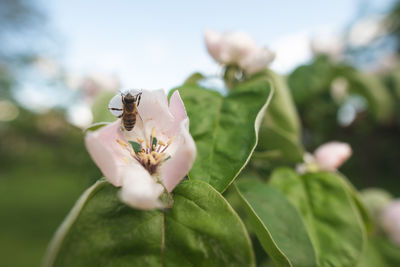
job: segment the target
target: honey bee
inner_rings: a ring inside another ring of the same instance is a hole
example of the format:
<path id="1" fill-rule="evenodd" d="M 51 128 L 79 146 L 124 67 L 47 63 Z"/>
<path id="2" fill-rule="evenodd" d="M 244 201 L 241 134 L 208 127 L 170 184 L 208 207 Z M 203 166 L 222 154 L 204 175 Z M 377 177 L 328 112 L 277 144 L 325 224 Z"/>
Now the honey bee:
<path id="1" fill-rule="evenodd" d="M 118 94 L 111 99 L 108 107 L 111 113 L 115 116 L 122 119 L 122 123 L 124 127 L 127 131 L 131 131 L 135 126 L 138 113 L 137 107 L 139 106 L 142 93 L 141 91 L 136 91 L 130 90 L 126 92 Z"/>

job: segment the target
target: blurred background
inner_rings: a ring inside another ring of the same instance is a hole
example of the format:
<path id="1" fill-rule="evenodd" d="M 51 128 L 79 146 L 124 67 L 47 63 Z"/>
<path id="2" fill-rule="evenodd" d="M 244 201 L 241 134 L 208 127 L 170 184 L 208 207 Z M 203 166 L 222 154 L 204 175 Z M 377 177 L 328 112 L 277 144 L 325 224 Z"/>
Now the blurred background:
<path id="1" fill-rule="evenodd" d="M 177 1 L 136 3 L 132 1 L 78 1 L 0 0 L 0 266 L 39 266 L 49 240 L 80 194 L 101 175 L 85 150 L 83 129 L 93 122 L 114 120 L 106 108 L 109 98 L 122 88 L 170 89 L 181 84 L 192 72 L 199 71 L 211 75 L 218 75 L 222 70 L 207 53 L 203 39 L 203 31 L 208 28 L 219 31 L 238 30 L 249 33 L 260 44 L 266 45 L 278 55 L 270 68 L 286 77 L 303 124 L 303 142 L 307 150 L 312 151 L 319 145 L 330 140 L 338 140 L 350 143 L 354 151 L 353 157 L 340 169 L 359 188 L 378 186 L 385 188 L 396 196 L 400 196 L 400 69 L 399 61 L 400 42 L 400 4 L 395 0 L 319 1 L 243 1 L 235 3 L 231 1 L 203 1 L 199 3 Z"/>

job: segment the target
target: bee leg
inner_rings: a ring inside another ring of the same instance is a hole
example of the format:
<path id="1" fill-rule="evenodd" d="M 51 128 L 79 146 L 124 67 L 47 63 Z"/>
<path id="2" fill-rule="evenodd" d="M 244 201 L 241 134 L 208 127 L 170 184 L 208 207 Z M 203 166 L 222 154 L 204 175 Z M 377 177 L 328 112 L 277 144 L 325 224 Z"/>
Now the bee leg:
<path id="1" fill-rule="evenodd" d="M 122 118 L 123 114 L 122 114 L 118 116 L 118 118 Z"/>
<path id="2" fill-rule="evenodd" d="M 141 98 L 141 92 L 137 97 L 137 106 L 139 106 Z"/>

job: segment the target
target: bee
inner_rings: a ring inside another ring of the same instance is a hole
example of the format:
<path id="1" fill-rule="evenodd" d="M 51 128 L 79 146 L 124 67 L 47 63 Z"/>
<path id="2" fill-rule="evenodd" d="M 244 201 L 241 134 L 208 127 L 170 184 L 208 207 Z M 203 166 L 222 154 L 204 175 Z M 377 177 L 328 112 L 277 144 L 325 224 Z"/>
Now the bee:
<path id="1" fill-rule="evenodd" d="M 122 119 L 122 123 L 124 127 L 127 131 L 131 131 L 135 126 L 138 113 L 138 106 L 139 106 L 142 93 L 141 91 L 136 91 L 130 90 L 126 92 L 118 94 L 111 99 L 108 107 L 111 113 L 115 116 Z"/>

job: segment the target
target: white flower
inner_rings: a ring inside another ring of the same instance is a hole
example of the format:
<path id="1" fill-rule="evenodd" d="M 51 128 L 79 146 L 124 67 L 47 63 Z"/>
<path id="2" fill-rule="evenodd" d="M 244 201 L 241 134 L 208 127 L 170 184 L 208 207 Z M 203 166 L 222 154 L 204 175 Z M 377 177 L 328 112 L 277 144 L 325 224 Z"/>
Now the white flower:
<path id="1" fill-rule="evenodd" d="M 327 34 L 323 34 L 313 38 L 310 43 L 310 46 L 312 51 L 314 55 L 328 55 L 331 59 L 336 60 L 342 60 L 345 49 L 345 42 L 344 37 L 340 35 Z"/>
<path id="2" fill-rule="evenodd" d="M 211 56 L 219 63 L 223 65 L 238 65 L 245 73 L 250 75 L 258 72 L 267 67 L 269 63 L 271 63 L 276 55 L 266 48 L 260 48 L 250 36 L 241 32 L 229 32 L 221 34 L 211 30 L 205 30 L 205 40 L 207 48 Z"/>
<path id="3" fill-rule="evenodd" d="M 174 188 L 185 176 L 191 168 L 195 158 L 196 152 L 195 144 L 189 132 L 189 120 L 178 91 L 171 96 L 169 107 L 167 98 L 163 90 L 153 91 L 143 91 L 138 109 L 138 114 L 135 126 L 131 132 L 121 130 L 121 121 L 119 120 L 97 131 L 86 134 L 86 145 L 90 155 L 108 180 L 117 187 L 121 186 L 120 199 L 132 207 L 142 209 L 151 209 L 164 206 L 158 199 L 165 190 L 171 193 Z"/>
<path id="4" fill-rule="evenodd" d="M 376 16 L 374 17 L 369 17 L 356 22 L 351 28 L 349 32 L 349 42 L 351 46 L 358 47 L 365 46 L 372 42 L 375 39 L 385 34 L 386 34 L 384 19 L 382 16 Z"/>
<path id="5" fill-rule="evenodd" d="M 96 72 L 91 73 L 87 75 L 80 75 L 72 72 L 67 74 L 65 78 L 65 82 L 68 87 L 73 90 L 79 90 L 79 91 L 83 97 L 83 99 L 87 104 L 92 105 L 94 100 L 100 93 L 105 92 L 115 92 L 119 89 L 121 85 L 120 80 L 115 74 Z"/>
<path id="6" fill-rule="evenodd" d="M 381 217 L 381 225 L 391 240 L 397 244 L 400 245 L 400 200 L 396 200 L 392 202 L 383 210 Z"/>

